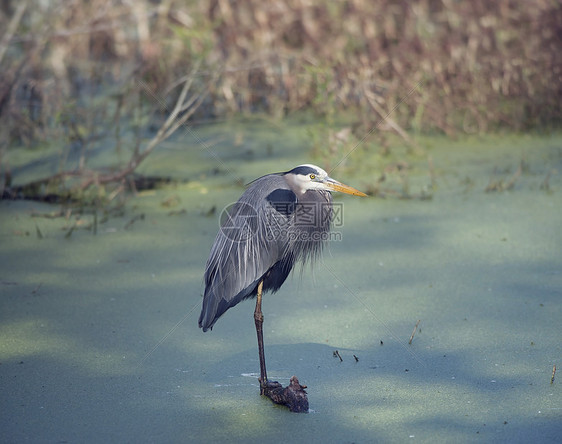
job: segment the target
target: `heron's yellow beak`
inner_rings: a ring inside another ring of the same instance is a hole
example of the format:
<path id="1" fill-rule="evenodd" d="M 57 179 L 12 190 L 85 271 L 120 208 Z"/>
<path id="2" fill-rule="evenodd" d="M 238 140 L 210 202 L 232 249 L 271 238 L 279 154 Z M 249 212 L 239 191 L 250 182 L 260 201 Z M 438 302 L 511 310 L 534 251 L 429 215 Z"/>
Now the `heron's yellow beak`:
<path id="1" fill-rule="evenodd" d="M 366 197 L 366 194 L 350 186 L 344 184 L 333 179 L 330 178 L 325 181 L 325 185 L 331 190 L 353 195 L 357 196 Z"/>

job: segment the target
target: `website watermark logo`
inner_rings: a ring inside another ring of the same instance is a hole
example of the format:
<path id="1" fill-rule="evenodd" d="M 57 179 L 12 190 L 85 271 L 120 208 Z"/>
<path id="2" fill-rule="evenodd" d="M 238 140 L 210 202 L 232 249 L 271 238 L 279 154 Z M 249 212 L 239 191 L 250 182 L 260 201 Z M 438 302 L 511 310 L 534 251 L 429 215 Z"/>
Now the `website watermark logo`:
<path id="1" fill-rule="evenodd" d="M 258 228 L 258 214 L 254 207 L 244 202 L 236 202 L 228 205 L 223 209 L 219 217 L 220 231 L 229 239 L 236 242 L 245 242 L 257 234 Z"/>
<path id="2" fill-rule="evenodd" d="M 235 242 L 245 242 L 256 236 L 261 236 L 264 241 L 273 241 L 286 240 L 290 242 L 311 242 L 342 241 L 342 233 L 337 229 L 343 227 L 344 221 L 343 203 L 315 202 L 307 202 L 295 204 L 294 202 L 276 202 L 274 206 L 262 208 L 260 213 L 250 204 L 243 202 L 236 202 L 228 205 L 223 209 L 219 217 L 220 230 L 229 239 Z"/>

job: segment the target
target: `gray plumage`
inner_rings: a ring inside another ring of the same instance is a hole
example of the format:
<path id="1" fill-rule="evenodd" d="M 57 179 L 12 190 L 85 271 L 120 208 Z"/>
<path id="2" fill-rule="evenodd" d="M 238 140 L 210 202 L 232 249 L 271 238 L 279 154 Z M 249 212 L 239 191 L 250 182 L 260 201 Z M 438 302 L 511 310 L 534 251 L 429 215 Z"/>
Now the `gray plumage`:
<path id="1" fill-rule="evenodd" d="M 204 274 L 205 288 L 202 309 L 199 319 L 199 326 L 205 331 L 211 328 L 223 313 L 243 300 L 255 296 L 259 282 L 263 279 L 263 291 L 275 292 L 280 288 L 297 262 L 305 263 L 314 259 L 320 254 L 330 229 L 332 218 L 332 199 L 330 189 L 359 195 L 363 194 L 332 179 L 321 168 L 311 165 L 301 165 L 286 173 L 269 174 L 253 181 L 240 198 L 231 208 L 217 235 L 211 250 Z"/>

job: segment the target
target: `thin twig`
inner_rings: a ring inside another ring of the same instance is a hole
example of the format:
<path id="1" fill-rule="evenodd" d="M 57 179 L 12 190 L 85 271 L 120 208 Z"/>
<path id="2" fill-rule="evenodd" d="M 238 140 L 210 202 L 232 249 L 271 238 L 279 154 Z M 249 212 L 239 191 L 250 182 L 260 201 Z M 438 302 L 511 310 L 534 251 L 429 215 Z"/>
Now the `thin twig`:
<path id="1" fill-rule="evenodd" d="M 517 180 L 518 180 L 522 173 L 523 168 L 521 163 L 520 163 L 517 169 L 505 186 L 505 190 L 509 190 L 513 188 Z"/>
<path id="2" fill-rule="evenodd" d="M 374 93 L 373 93 L 366 88 L 363 90 L 369 104 L 396 133 L 403 138 L 405 142 L 412 146 L 416 152 L 424 152 L 415 141 L 409 137 L 409 136 L 389 115 L 376 100 Z"/>
<path id="3" fill-rule="evenodd" d="M 418 328 L 420 321 L 419 319 L 415 325 L 415 326 L 411 335 L 408 343 L 411 344 L 412 344 L 413 339 L 416 332 Z"/>
<path id="4" fill-rule="evenodd" d="M 25 11 L 27 7 L 28 1 L 26 0 L 19 3 L 19 4 L 0 42 L 0 63 L 1 63 L 5 53 L 15 33 Z"/>

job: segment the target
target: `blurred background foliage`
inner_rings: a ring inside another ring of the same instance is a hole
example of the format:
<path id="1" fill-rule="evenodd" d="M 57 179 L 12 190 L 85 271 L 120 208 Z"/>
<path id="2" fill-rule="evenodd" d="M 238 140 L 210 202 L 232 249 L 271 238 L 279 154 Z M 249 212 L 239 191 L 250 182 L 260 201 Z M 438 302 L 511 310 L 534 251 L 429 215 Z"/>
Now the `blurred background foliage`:
<path id="1" fill-rule="evenodd" d="M 374 127 L 391 130 L 410 143 L 408 133 L 443 133 L 450 136 L 465 133 L 481 133 L 506 129 L 517 131 L 560 127 L 562 112 L 562 3 L 557 0 L 419 0 L 415 1 L 377 0 L 322 1 L 318 0 L 263 1 L 259 0 L 155 0 L 149 1 L 5 0 L 0 3 L 0 158 L 5 188 L 10 186 L 11 177 L 7 154 L 11 146 L 39 148 L 57 142 L 83 154 L 101 140 L 111 139 L 118 152 L 124 139 L 131 146 L 127 165 L 135 167 L 143 158 L 141 145 L 148 135 L 157 132 L 189 83 L 188 93 L 178 116 L 189 110 L 190 121 L 222 118 L 238 114 L 265 113 L 277 118 L 299 111 L 312 112 L 331 128 L 338 112 L 353 116 L 349 131 L 359 140 Z M 86 171 L 85 156 L 79 156 L 73 172 Z M 335 128 L 327 137 L 351 137 Z"/>

